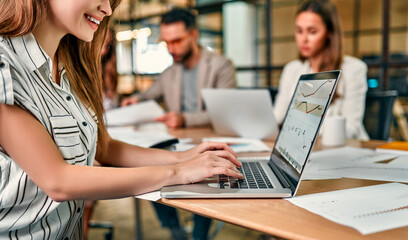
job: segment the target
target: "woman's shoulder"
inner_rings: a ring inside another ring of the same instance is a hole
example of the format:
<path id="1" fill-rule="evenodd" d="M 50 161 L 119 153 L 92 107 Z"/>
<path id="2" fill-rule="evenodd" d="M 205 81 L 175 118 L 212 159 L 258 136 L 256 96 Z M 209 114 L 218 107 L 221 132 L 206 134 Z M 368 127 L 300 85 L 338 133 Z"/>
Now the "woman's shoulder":
<path id="1" fill-rule="evenodd" d="M 0 36 L 0 52 L 4 54 L 9 54 L 14 51 L 12 51 L 12 47 L 10 43 L 10 39 L 6 37 L 2 36 Z"/>
<path id="2" fill-rule="evenodd" d="M 0 84 L 0 103 L 13 104 L 14 99 L 14 93 L 17 92 L 22 96 L 26 93 L 26 91 L 23 86 L 25 86 L 29 81 L 29 72 L 27 68 L 24 63 L 16 52 L 14 52 L 19 50 L 15 49 L 11 43 L 11 39 L 6 37 L 0 36 Z"/>
<path id="3" fill-rule="evenodd" d="M 6 66 L 14 66 L 15 69 L 17 64 L 18 66 L 20 62 L 17 60 L 19 59 L 17 55 L 14 51 L 9 39 L 5 37 L 1 36 L 0 37 L 0 60 L 4 63 L 1 65 Z"/>
<path id="4" fill-rule="evenodd" d="M 293 60 L 286 64 L 285 64 L 284 68 L 287 69 L 296 69 L 301 68 L 303 67 L 305 63 L 298 59 L 294 60 Z"/>
<path id="5" fill-rule="evenodd" d="M 7 51 L 7 48 L 4 41 L 4 38 L 0 37 L 0 91 L 0 103 L 8 104 L 12 105 L 14 102 L 13 83 L 11 75 L 10 68 L 11 63 L 9 55 L 9 51 Z"/>
<path id="6" fill-rule="evenodd" d="M 353 68 L 356 69 L 367 69 L 367 67 L 366 63 L 359 59 L 355 57 L 347 55 L 346 54 L 343 58 L 342 68 L 345 69 Z"/>

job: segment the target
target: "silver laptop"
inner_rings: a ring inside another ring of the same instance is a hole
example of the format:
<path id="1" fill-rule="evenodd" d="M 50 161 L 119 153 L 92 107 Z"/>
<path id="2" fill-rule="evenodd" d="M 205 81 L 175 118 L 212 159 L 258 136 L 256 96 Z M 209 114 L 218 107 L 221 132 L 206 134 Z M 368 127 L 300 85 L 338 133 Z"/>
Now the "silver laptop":
<path id="1" fill-rule="evenodd" d="M 213 128 L 216 133 L 224 135 L 237 136 L 248 138 L 267 139 L 275 139 L 278 132 L 278 125 L 275 120 L 272 103 L 272 99 L 268 90 L 266 89 L 202 89 L 201 91 L 205 105 L 210 117 Z"/>
<path id="2" fill-rule="evenodd" d="M 240 159 L 243 165 L 240 170 L 245 176 L 245 180 L 240 180 L 222 175 L 212 177 L 198 183 L 163 187 L 161 191 L 161 196 L 165 198 L 284 198 L 294 196 L 300 184 L 305 165 L 314 145 L 319 129 L 322 124 L 324 117 L 333 95 L 340 75 L 340 71 L 333 71 L 313 74 L 309 74 L 301 75 L 289 106 L 280 132 L 275 143 L 272 153 L 268 159 Z"/>

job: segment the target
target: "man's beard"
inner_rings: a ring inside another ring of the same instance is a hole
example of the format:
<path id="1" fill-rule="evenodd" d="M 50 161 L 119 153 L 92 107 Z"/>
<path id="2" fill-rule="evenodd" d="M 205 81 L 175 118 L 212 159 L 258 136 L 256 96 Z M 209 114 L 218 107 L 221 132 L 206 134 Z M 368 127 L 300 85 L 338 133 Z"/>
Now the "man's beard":
<path id="1" fill-rule="evenodd" d="M 193 53 L 192 54 L 192 49 L 191 47 L 185 55 L 184 53 L 184 55 L 180 61 L 177 63 L 184 63 L 191 57 Z"/>

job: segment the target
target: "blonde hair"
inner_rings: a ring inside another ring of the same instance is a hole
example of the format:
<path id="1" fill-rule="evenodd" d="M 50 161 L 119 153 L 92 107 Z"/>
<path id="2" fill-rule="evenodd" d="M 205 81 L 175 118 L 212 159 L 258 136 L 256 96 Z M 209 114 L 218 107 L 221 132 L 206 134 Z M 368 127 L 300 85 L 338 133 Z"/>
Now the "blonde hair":
<path id="1" fill-rule="evenodd" d="M 72 35 L 68 34 L 61 40 L 57 51 L 58 59 L 63 64 L 72 89 L 86 107 L 90 108 L 96 114 L 98 129 L 98 149 L 103 152 L 106 148 L 107 138 L 108 134 L 103 119 L 104 107 L 103 109 L 102 90 L 101 59 L 100 54 L 110 19 L 110 17 L 105 17 L 95 34 L 92 42 L 85 42 Z M 21 36 L 32 32 L 48 14 L 49 8 L 48 0 L 0 0 L 0 35 L 11 37 Z M 121 0 L 110 0 L 112 11 L 118 6 Z"/>
<path id="2" fill-rule="evenodd" d="M 326 71 L 339 69 L 341 65 L 343 58 L 343 43 L 343 39 L 340 22 L 337 11 L 335 5 L 327 0 L 309 0 L 304 2 L 298 10 L 296 16 L 303 12 L 312 12 L 320 16 L 330 36 L 327 40 L 325 47 L 323 51 L 323 59 L 319 71 Z M 299 54 L 300 60 L 304 61 L 307 59 Z"/>

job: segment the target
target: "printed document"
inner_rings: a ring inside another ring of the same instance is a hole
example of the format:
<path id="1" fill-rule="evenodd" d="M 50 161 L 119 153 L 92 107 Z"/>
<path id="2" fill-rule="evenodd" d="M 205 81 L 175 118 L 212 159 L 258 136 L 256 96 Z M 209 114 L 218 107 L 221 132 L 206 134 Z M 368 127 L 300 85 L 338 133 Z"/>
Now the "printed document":
<path id="1" fill-rule="evenodd" d="M 288 199 L 291 203 L 335 222 L 341 224 L 354 228 L 363 234 L 368 234 L 406 226 L 408 226 L 408 185 L 397 183 L 383 184 L 365 187 L 322 193 L 301 196 Z"/>
<path id="2" fill-rule="evenodd" d="M 390 181 L 399 181 L 406 182 L 408 179 L 408 169 L 406 168 L 397 169 L 385 163 L 379 163 L 379 162 L 392 160 L 398 157 L 398 155 L 391 153 L 379 153 L 372 149 L 368 149 L 349 147 L 338 148 L 313 152 L 309 158 L 309 162 L 304 171 L 303 180 L 330 179 L 346 177 L 351 178 L 366 179 Z"/>
<path id="3" fill-rule="evenodd" d="M 207 141 L 218 142 L 227 143 L 232 150 L 237 153 L 240 152 L 260 152 L 271 151 L 271 149 L 264 143 L 259 139 L 248 138 L 230 137 L 215 137 L 211 138 L 203 138 L 202 141 Z"/>
<path id="4" fill-rule="evenodd" d="M 135 104 L 106 111 L 105 119 L 107 126 L 115 126 L 126 125 L 137 124 L 145 122 L 154 121 L 155 118 L 163 115 L 164 111 L 155 100 L 148 100 Z"/>
<path id="5" fill-rule="evenodd" d="M 133 196 L 136 198 L 142 199 L 145 200 L 152 201 L 154 202 L 159 200 L 160 198 L 161 200 L 160 190 L 156 190 L 158 191 L 155 191 L 139 195 Z"/>
<path id="6" fill-rule="evenodd" d="M 405 156 L 400 156 L 396 158 L 389 163 L 387 164 L 390 166 L 399 166 L 404 168 L 408 168 L 408 155 L 403 155 Z"/>
<path id="7" fill-rule="evenodd" d="M 152 145 L 168 140 L 176 138 L 165 131 L 138 131 L 131 127 L 109 127 L 108 130 L 109 135 L 114 139 L 133 145 L 144 147 L 151 147 Z"/>

